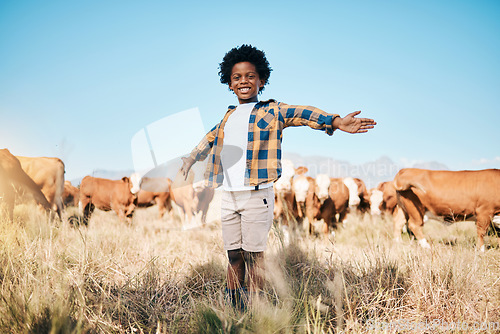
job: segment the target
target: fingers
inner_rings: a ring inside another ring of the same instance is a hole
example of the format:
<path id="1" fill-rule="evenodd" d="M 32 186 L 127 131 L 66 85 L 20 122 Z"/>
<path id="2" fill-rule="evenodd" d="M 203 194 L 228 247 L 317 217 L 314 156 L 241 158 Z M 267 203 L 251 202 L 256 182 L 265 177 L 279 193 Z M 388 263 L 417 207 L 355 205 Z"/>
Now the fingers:
<path id="1" fill-rule="evenodd" d="M 377 124 L 373 119 L 363 118 L 358 118 L 359 121 L 361 121 L 361 124 L 371 124 L 375 125 Z"/>
<path id="2" fill-rule="evenodd" d="M 357 111 L 353 112 L 347 115 L 346 117 L 349 116 L 353 117 L 361 113 L 361 111 Z"/>
<path id="3" fill-rule="evenodd" d="M 181 168 L 182 173 L 184 177 L 184 180 L 187 180 L 189 172 L 187 172 L 189 171 L 183 168 Z"/>

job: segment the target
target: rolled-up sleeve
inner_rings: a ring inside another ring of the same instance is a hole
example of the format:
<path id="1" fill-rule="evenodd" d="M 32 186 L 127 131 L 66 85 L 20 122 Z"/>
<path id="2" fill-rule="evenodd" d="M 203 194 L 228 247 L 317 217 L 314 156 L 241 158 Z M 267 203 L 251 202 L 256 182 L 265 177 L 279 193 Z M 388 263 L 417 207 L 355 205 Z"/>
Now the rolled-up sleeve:
<path id="1" fill-rule="evenodd" d="M 308 126 L 313 129 L 325 131 L 327 135 L 332 135 L 334 131 L 333 124 L 333 119 L 340 116 L 337 114 L 330 114 L 318 108 L 310 106 L 292 105 L 288 105 L 284 103 L 278 103 L 280 113 L 284 122 L 284 127 L 295 126 Z"/>

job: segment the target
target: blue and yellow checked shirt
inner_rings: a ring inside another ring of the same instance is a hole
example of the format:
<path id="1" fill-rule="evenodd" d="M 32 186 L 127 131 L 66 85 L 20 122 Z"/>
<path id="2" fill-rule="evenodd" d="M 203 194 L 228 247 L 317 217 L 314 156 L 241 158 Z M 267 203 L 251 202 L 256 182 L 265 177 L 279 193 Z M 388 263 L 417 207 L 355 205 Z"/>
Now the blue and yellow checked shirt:
<path id="1" fill-rule="evenodd" d="M 290 126 L 308 126 L 314 129 L 323 130 L 329 135 L 333 134 L 334 130 L 332 126 L 333 119 L 339 115 L 327 113 L 317 108 L 309 106 L 288 105 L 274 100 L 257 102 L 250 115 L 248 129 L 248 139 L 245 176 L 245 185 L 254 186 L 275 181 L 281 176 L 281 146 L 283 129 Z M 223 179 L 223 168 L 221 164 L 221 154 L 223 146 L 224 132 L 224 127 L 229 117 L 237 106 L 229 106 L 228 110 L 221 122 L 212 128 L 190 154 L 191 158 L 195 161 L 202 161 L 209 156 L 205 177 L 208 186 L 215 187 L 222 185 Z"/>

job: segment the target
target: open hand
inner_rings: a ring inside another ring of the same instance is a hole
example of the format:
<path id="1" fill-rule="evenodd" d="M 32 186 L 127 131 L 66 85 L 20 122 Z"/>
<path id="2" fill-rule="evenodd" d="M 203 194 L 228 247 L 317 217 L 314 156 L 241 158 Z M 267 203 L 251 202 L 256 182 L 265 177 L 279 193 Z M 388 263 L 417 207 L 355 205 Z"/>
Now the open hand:
<path id="1" fill-rule="evenodd" d="M 343 118 L 338 117 L 334 119 L 334 125 L 333 123 L 334 128 L 337 128 L 345 132 L 352 133 L 364 133 L 368 131 L 368 129 L 372 129 L 377 124 L 373 119 L 363 118 L 356 118 L 355 116 L 361 113 L 361 111 L 356 111 L 347 115 Z"/>
<path id="2" fill-rule="evenodd" d="M 189 157 L 182 157 L 183 164 L 180 170 L 181 170 L 185 180 L 187 180 L 188 175 L 191 168 L 195 161 L 194 161 Z"/>

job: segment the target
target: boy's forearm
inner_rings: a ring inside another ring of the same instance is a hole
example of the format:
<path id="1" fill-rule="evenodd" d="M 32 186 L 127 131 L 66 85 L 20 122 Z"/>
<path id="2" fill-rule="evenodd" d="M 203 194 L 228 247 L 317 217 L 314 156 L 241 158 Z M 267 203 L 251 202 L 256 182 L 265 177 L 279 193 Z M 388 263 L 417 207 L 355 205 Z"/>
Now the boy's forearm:
<path id="1" fill-rule="evenodd" d="M 205 136 L 200 142 L 191 152 L 188 158 L 193 161 L 193 163 L 197 161 L 203 161 L 207 156 L 213 144 L 214 138 L 215 140 L 215 132 L 216 126 L 214 126 Z"/>
<path id="2" fill-rule="evenodd" d="M 293 126 L 308 126 L 314 129 L 320 129 L 325 131 L 328 135 L 332 135 L 335 129 L 333 126 L 335 118 L 340 116 L 336 114 L 330 114 L 316 107 L 303 105 L 288 105 L 284 103 L 279 103 L 280 112 L 282 112 L 285 123 L 284 127 Z"/>

